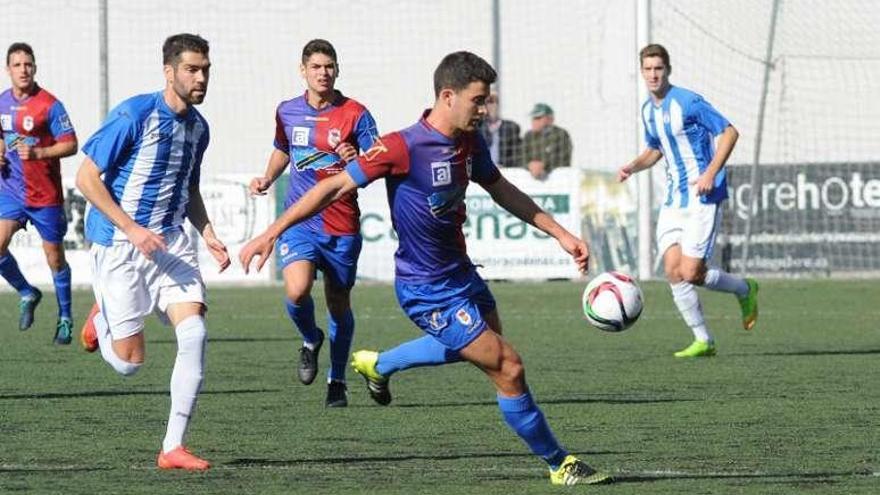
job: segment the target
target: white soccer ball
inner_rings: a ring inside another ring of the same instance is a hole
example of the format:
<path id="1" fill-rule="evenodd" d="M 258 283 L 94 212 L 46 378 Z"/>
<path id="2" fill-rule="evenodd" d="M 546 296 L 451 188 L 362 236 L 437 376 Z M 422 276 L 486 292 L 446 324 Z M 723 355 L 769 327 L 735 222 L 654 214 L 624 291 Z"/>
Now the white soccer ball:
<path id="1" fill-rule="evenodd" d="M 582 306 L 584 314 L 590 324 L 604 331 L 613 332 L 619 332 L 628 328 L 638 320 L 643 308 L 643 298 L 641 290 L 633 278 L 621 272 L 610 271 L 600 274 L 588 283 L 582 295 Z"/>

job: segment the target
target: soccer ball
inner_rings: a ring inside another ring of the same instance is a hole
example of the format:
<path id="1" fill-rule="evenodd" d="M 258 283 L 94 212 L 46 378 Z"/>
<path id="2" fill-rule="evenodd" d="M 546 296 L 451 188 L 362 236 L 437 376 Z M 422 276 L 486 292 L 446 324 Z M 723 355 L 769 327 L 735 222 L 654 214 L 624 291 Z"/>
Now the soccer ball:
<path id="1" fill-rule="evenodd" d="M 633 278 L 621 272 L 609 271 L 596 276 L 586 287 L 582 296 L 582 306 L 584 314 L 590 324 L 604 331 L 613 332 L 619 332 L 625 330 L 637 321 L 643 309 L 643 298 L 641 290 Z"/>

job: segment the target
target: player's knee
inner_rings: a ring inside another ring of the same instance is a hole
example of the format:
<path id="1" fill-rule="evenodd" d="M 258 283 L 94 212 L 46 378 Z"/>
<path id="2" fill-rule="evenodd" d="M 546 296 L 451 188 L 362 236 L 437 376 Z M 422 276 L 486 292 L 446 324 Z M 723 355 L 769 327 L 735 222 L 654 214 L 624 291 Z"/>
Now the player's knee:
<path id="1" fill-rule="evenodd" d="M 116 371 L 120 374 L 127 377 L 132 376 L 138 372 L 141 367 L 142 367 L 143 363 L 134 363 L 122 360 L 121 360 L 113 366 Z"/>
<path id="2" fill-rule="evenodd" d="M 695 285 L 703 285 L 705 278 L 705 270 L 700 268 L 699 266 L 688 266 L 684 267 L 681 267 L 679 271 L 682 280 Z"/>
<path id="3" fill-rule="evenodd" d="M 523 384 L 525 380 L 525 370 L 522 361 L 517 354 L 512 356 L 505 357 L 502 363 L 501 370 L 501 376 L 508 387 L 517 388 Z"/>
<path id="4" fill-rule="evenodd" d="M 287 297 L 293 304 L 298 305 L 302 304 L 310 295 L 309 288 L 304 286 L 296 286 L 292 287 L 286 287 L 286 293 Z"/>
<path id="5" fill-rule="evenodd" d="M 341 316 L 350 309 L 350 300 L 348 291 L 335 291 L 331 292 L 329 290 L 326 294 L 326 303 L 329 312 L 335 316 Z"/>

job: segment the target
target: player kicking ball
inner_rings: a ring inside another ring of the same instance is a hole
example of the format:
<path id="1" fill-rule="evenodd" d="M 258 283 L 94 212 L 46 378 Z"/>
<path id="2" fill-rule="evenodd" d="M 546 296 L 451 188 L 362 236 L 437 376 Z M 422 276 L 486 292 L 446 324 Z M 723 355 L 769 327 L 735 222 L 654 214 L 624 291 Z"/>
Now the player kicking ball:
<path id="1" fill-rule="evenodd" d="M 80 335 L 86 351 L 100 350 L 105 361 L 120 374 L 131 377 L 144 364 L 145 352 L 143 331 L 145 318 L 154 310 L 164 322 L 173 325 L 179 346 L 170 382 L 171 408 L 166 432 L 157 461 L 160 469 L 208 470 L 210 463 L 186 450 L 183 442 L 203 380 L 207 333 L 205 325 L 205 289 L 193 243 L 182 227 L 186 217 L 199 232 L 222 271 L 231 263 L 225 246 L 216 236 L 207 215 L 199 187 L 201 161 L 209 140 L 208 123 L 193 106 L 203 102 L 208 86 L 210 64 L 208 42 L 197 35 L 181 34 L 168 37 L 163 46 L 163 60 L 166 85 L 164 91 L 132 97 L 117 106 L 83 148 L 86 158 L 77 175 L 77 186 L 92 205 L 87 219 L 86 236 L 93 243 L 90 252 L 96 303 Z"/>
<path id="2" fill-rule="evenodd" d="M 647 147 L 637 158 L 619 170 L 618 177 L 622 183 L 633 174 L 651 167 L 665 157 L 667 181 L 666 198 L 661 208 L 656 228 L 658 252 L 662 253 L 665 273 L 672 290 L 673 299 L 684 320 L 693 332 L 694 340 L 690 345 L 674 354 L 676 358 L 713 357 L 716 352 L 714 339 L 705 321 L 696 286 L 733 294 L 737 297 L 741 308 L 743 327 L 749 331 L 755 326 L 758 315 L 757 293 L 758 285 L 755 280 L 736 277 L 717 268 L 706 266 L 711 257 L 722 213 L 722 203 L 727 197 L 726 163 L 738 138 L 738 133 L 728 120 L 698 94 L 669 83 L 671 69 L 668 52 L 662 45 L 652 44 L 640 50 L 641 73 L 650 94 L 641 111 Z M 719 144 L 715 150 L 714 140 L 717 135 Z"/>
<path id="3" fill-rule="evenodd" d="M 393 223 L 400 239 L 396 256 L 396 290 L 401 307 L 426 336 L 399 346 L 393 365 L 399 369 L 467 360 L 483 371 L 495 385 L 499 408 L 508 426 L 549 466 L 551 483 L 565 485 L 602 483 L 611 480 L 608 474 L 599 472 L 566 451 L 557 440 L 527 387 L 523 362 L 513 346 L 501 336 L 502 327 L 494 298 L 468 257 L 462 227 L 466 218 L 465 191 L 471 180 L 481 185 L 501 207 L 556 239 L 582 272 L 587 268 L 589 253 L 586 243 L 563 228 L 527 196 L 501 176 L 476 128 L 487 112 L 486 100 L 497 73 L 487 62 L 470 52 L 457 52 L 445 56 L 434 73 L 435 104 L 415 125 L 380 138 L 367 152 L 346 166 L 345 171 L 317 183 L 260 235 L 249 242 L 240 253 L 240 260 L 246 272 L 256 256 L 258 271 L 268 259 L 279 236 L 288 228 L 313 216 L 334 201 L 378 179 L 385 178 Z M 361 350 L 355 354 L 355 370 L 366 378 L 373 398 L 386 405 L 391 399 L 382 355 Z"/>

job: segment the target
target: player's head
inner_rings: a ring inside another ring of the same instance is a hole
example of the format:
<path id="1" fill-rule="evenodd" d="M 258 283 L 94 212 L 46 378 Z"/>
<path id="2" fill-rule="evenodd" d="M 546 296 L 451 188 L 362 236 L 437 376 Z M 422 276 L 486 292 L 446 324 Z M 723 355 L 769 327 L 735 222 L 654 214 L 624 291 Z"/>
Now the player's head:
<path id="1" fill-rule="evenodd" d="M 169 36 L 163 44 L 163 64 L 167 84 L 182 101 L 189 105 L 201 104 L 204 99 L 208 88 L 210 63 L 208 42 L 200 36 L 186 33 Z"/>
<path id="2" fill-rule="evenodd" d="M 313 39 L 303 47 L 300 70 L 309 90 L 320 95 L 326 95 L 334 90 L 336 78 L 339 74 L 336 51 L 331 43 L 322 39 Z"/>
<path id="3" fill-rule="evenodd" d="M 35 56 L 32 48 L 29 44 L 22 42 L 15 42 L 10 45 L 7 51 L 6 61 L 7 71 L 10 77 L 13 87 L 19 90 L 26 91 L 32 88 L 35 83 L 34 77 L 36 72 Z"/>
<path id="4" fill-rule="evenodd" d="M 449 54 L 443 58 L 434 73 L 434 87 L 436 99 L 434 108 L 454 129 L 462 131 L 473 131 L 487 112 L 486 103 L 490 86 L 497 78 L 496 72 L 489 63 L 475 54 L 465 51 L 460 51 Z"/>
<path id="5" fill-rule="evenodd" d="M 640 60 L 641 73 L 649 91 L 652 93 L 664 93 L 670 84 L 668 80 L 672 69 L 670 63 L 669 55 L 666 49 L 662 45 L 656 44 L 649 44 L 640 50 L 639 56 Z"/>

